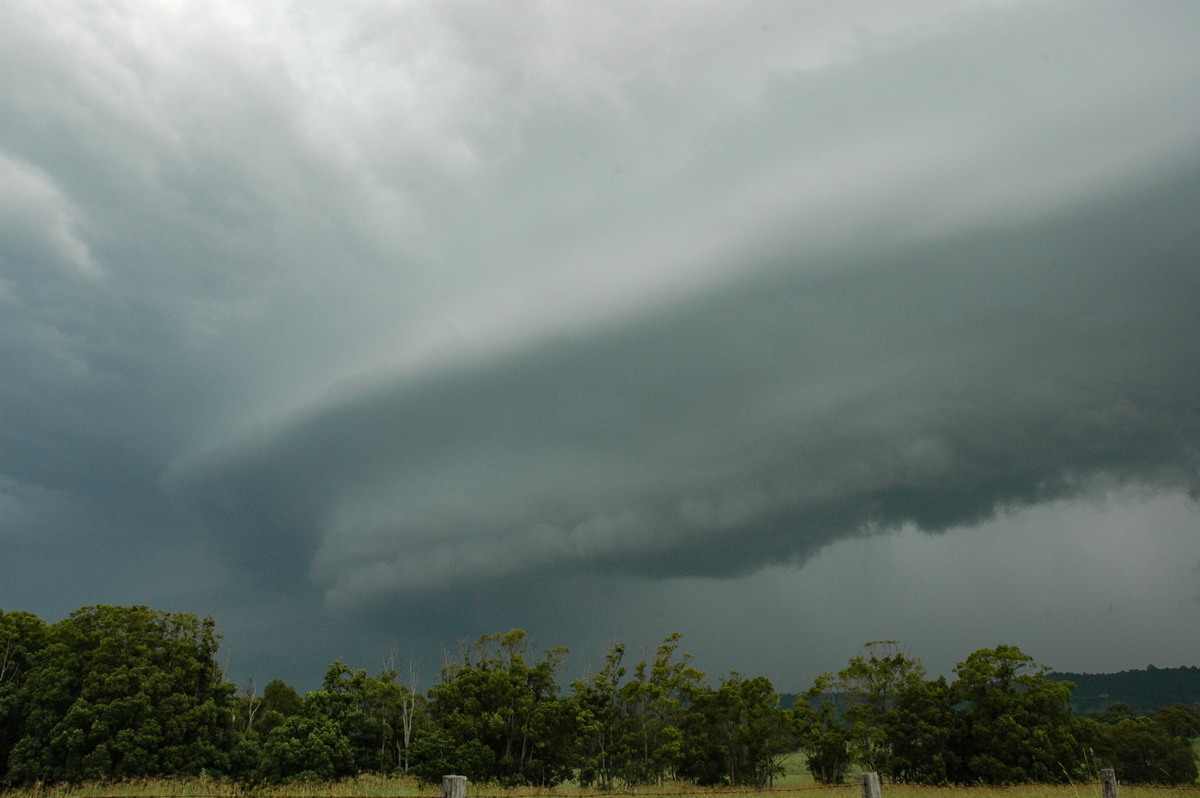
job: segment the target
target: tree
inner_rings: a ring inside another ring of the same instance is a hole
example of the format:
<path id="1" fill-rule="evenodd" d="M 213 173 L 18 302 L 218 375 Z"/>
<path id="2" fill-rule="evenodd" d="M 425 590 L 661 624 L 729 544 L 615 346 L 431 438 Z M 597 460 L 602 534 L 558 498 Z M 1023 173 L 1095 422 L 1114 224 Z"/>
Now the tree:
<path id="1" fill-rule="evenodd" d="M 1002 645 L 995 648 L 976 651 L 954 669 L 958 677 L 950 689 L 962 723 L 961 746 L 956 758 L 963 764 L 955 780 L 998 784 L 1028 782 L 1061 782 L 1083 775 L 1082 747 L 1076 736 L 1078 725 L 1071 713 L 1069 702 L 1072 684 L 1047 678 L 1047 670 L 1015 646 Z"/>
<path id="2" fill-rule="evenodd" d="M 682 635 L 677 632 L 660 643 L 652 663 L 643 658 L 635 668 L 633 676 L 619 689 L 619 697 L 628 720 L 613 752 L 616 772 L 620 780 L 630 785 L 656 783 L 675 778 L 683 761 L 685 752 L 683 728 L 692 698 L 703 689 L 704 674 L 690 664 L 692 657 L 686 653 L 676 660 L 676 655 Z"/>
<path id="3" fill-rule="evenodd" d="M 615 751 L 627 725 L 628 717 L 623 710 L 619 690 L 626 671 L 622 663 L 625 653 L 625 644 L 614 644 L 606 655 L 604 667 L 582 679 L 571 682 L 572 697 L 576 706 L 578 729 L 579 782 L 586 786 L 595 785 L 602 789 L 612 788 L 616 773 Z"/>
<path id="4" fill-rule="evenodd" d="M 897 641 L 878 641 L 865 644 L 866 653 L 853 657 L 841 672 L 820 676 L 808 694 L 809 711 L 800 710 L 806 750 L 825 780 L 840 781 L 849 762 L 857 762 L 864 771 L 875 771 L 894 780 L 906 782 L 939 783 L 946 781 L 956 759 L 948 747 L 956 724 L 945 680 L 925 681 L 923 664 L 900 649 Z M 841 725 L 835 723 L 840 708 Z"/>
<path id="5" fill-rule="evenodd" d="M 1118 778 L 1125 783 L 1178 785 L 1194 783 L 1197 777 L 1196 755 L 1188 739 L 1172 735 L 1162 724 L 1143 717 L 1127 717 L 1111 725 L 1096 723 L 1092 726 L 1093 733 L 1090 743 L 1099 766 L 1113 768 Z"/>
<path id="6" fill-rule="evenodd" d="M 836 784 L 844 781 L 850 766 L 849 740 L 850 734 L 848 728 L 840 722 L 834 687 L 835 680 L 832 674 L 824 674 L 816 679 L 813 685 L 797 702 L 793 710 L 799 743 L 799 750 L 806 756 L 806 764 L 813 777 L 822 784 Z"/>
<path id="7" fill-rule="evenodd" d="M 1196 756 L 1190 738 L 1196 731 L 1196 716 L 1192 709 L 1180 703 L 1159 709 L 1152 719 L 1137 715 L 1124 703 L 1112 705 L 1101 716 L 1082 719 L 1080 736 L 1092 752 L 1097 766 L 1113 768 L 1121 782 L 1176 785 L 1194 782 L 1197 776 Z"/>
<path id="8" fill-rule="evenodd" d="M 960 725 L 952 706 L 951 692 L 943 676 L 935 680 L 915 680 L 904 685 L 897 695 L 896 702 L 885 720 L 886 733 L 891 748 L 887 773 L 893 780 L 908 783 L 941 784 L 950 780 L 952 774 L 961 772 L 961 765 L 951 743 L 960 733 Z"/>
<path id="9" fill-rule="evenodd" d="M 836 687 L 844 704 L 843 719 L 849 724 L 850 744 L 854 758 L 864 770 L 893 775 L 892 761 L 895 746 L 903 741 L 893 726 L 898 723 L 898 709 L 906 693 L 918 692 L 923 682 L 924 666 L 900 650 L 896 641 L 877 641 L 866 644 L 867 654 L 855 656 L 843 670 L 838 673 Z M 910 711 L 917 705 L 909 700 Z"/>
<path id="10" fill-rule="evenodd" d="M 9 755 L 9 779 L 15 783 L 35 781 L 74 781 L 117 777 L 197 774 L 202 770 L 227 772 L 234 737 L 229 705 L 235 687 L 225 682 L 215 659 L 219 639 L 212 620 L 136 607 L 99 606 L 83 608 L 47 629 L 46 644 L 35 653 L 19 696 L 25 712 L 22 734 Z"/>
<path id="11" fill-rule="evenodd" d="M 259 777 L 271 782 L 296 781 L 328 781 L 352 775 L 358 772 L 355 761 L 355 754 L 351 742 L 333 719 L 306 715 L 292 715 L 271 731 L 264 742 Z"/>
<path id="12" fill-rule="evenodd" d="M 273 679 L 263 689 L 259 719 L 254 723 L 254 730 L 264 737 L 288 718 L 302 713 L 304 706 L 301 698 L 295 688 L 281 680 Z"/>
<path id="13" fill-rule="evenodd" d="M 1176 703 L 1159 709 L 1152 719 L 1159 725 L 1171 736 L 1186 739 L 1200 735 L 1200 715 L 1192 708 L 1180 703 Z"/>
<path id="14" fill-rule="evenodd" d="M 35 657 L 45 644 L 48 626 L 34 614 L 23 612 L 6 613 L 0 610 L 0 783 L 6 779 L 10 753 L 20 736 L 26 712 L 26 703 L 21 689 L 29 677 Z"/>
<path id="15" fill-rule="evenodd" d="M 430 715 L 442 734 L 420 748 L 424 756 L 448 757 L 462 763 L 456 769 L 476 781 L 551 786 L 571 776 L 574 764 L 575 714 L 572 702 L 559 698 L 555 680 L 565 649 L 548 650 L 532 665 L 526 662 L 524 630 L 514 630 L 506 634 L 479 637 L 472 649 L 464 651 L 463 662 L 446 665 L 437 684 L 430 691 Z"/>
<path id="16" fill-rule="evenodd" d="M 797 748 L 798 740 L 792 714 L 779 708 L 779 697 L 770 681 L 764 677 L 746 679 L 733 672 L 716 690 L 704 689 L 695 693 L 689 715 L 687 756 L 682 775 L 703 785 L 747 785 L 762 789 L 772 785 L 775 776 L 783 774 L 782 757 Z"/>
<path id="17" fill-rule="evenodd" d="M 411 659 L 407 662 L 406 679 L 402 682 L 397 653 L 393 650 L 387 654 L 380 678 L 394 685 L 399 714 L 399 734 L 394 737 L 396 763 L 397 769 L 407 772 L 410 765 L 410 749 L 417 729 L 426 720 L 425 703 L 422 696 L 417 692 L 417 664 Z"/>

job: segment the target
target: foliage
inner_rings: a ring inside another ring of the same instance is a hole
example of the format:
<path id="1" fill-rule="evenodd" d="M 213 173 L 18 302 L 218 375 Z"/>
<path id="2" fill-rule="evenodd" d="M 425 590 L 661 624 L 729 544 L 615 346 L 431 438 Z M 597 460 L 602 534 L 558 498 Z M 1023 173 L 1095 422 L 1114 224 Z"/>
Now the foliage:
<path id="1" fill-rule="evenodd" d="M 797 747 L 799 741 L 793 714 L 780 709 L 778 695 L 770 681 L 764 677 L 746 679 L 735 673 L 723 681 L 718 690 L 702 689 L 695 693 L 690 714 L 688 756 L 680 774 L 701 785 L 744 785 L 762 789 L 772 785 L 775 777 L 783 773 L 782 758 Z"/>
<path id="2" fill-rule="evenodd" d="M 1112 767 L 1125 783 L 1164 784 L 1175 785 L 1193 783 L 1197 777 L 1196 753 L 1191 739 L 1200 731 L 1200 719 L 1192 708 L 1179 704 L 1160 708 L 1152 718 L 1135 714 L 1127 703 L 1119 702 L 1097 717 L 1085 719 L 1082 723 L 1083 735 L 1099 767 Z"/>
<path id="3" fill-rule="evenodd" d="M 212 620 L 136 607 L 95 606 L 82 609 L 47 629 L 45 644 L 32 657 L 29 672 L 17 695 L 23 711 L 22 733 L 9 754 L 7 778 L 12 782 L 55 781 L 227 771 L 234 740 L 228 705 L 234 686 L 225 683 L 214 659 L 218 640 Z"/>
<path id="4" fill-rule="evenodd" d="M 425 696 L 417 693 L 414 670 L 405 685 L 389 659 L 376 677 L 335 660 L 317 689 L 304 696 L 277 679 L 259 693 L 252 681 L 236 693 L 215 664 L 218 637 L 212 620 L 133 607 L 86 607 L 50 627 L 29 613 L 0 613 L 0 782 L 11 788 L 34 783 L 192 775 L 243 780 L 261 786 L 346 779 L 366 774 L 407 774 L 431 783 L 452 772 L 498 786 L 553 787 L 568 779 L 604 790 L 686 780 L 704 786 L 770 787 L 781 774 L 792 751 L 823 784 L 843 784 L 853 763 L 898 783 L 1009 784 L 1094 779 L 1096 767 L 1112 767 L 1124 783 L 1189 784 L 1197 779 L 1196 756 L 1190 738 L 1200 730 L 1196 709 L 1182 704 L 1162 707 L 1150 718 L 1121 703 L 1087 719 L 1071 715 L 1071 683 L 1050 679 L 1045 669 L 1013 645 L 976 651 L 955 668 L 956 680 L 927 679 L 922 664 L 889 641 L 871 643 L 836 674 L 826 674 L 788 711 L 768 679 L 731 673 L 713 687 L 680 649 L 681 635 L 669 636 L 649 655 L 627 669 L 624 644 L 613 645 L 599 670 L 571 683 L 569 695 L 558 694 L 564 648 L 529 657 L 523 630 L 481 637 L 444 670 Z"/>
<path id="5" fill-rule="evenodd" d="M 690 664 L 692 657 L 687 654 L 677 655 L 682 635 L 675 633 L 658 645 L 653 661 L 642 659 L 636 666 L 632 677 L 619 688 L 618 695 L 626 718 L 614 754 L 618 779 L 626 784 L 660 783 L 678 778 L 686 754 L 684 728 L 691 701 L 703 687 L 704 674 Z"/>
<path id="6" fill-rule="evenodd" d="M 1185 737 L 1173 735 L 1162 723 L 1143 717 L 1122 719 L 1112 725 L 1093 723 L 1088 727 L 1089 743 L 1099 766 L 1113 768 L 1121 781 L 1126 783 L 1179 785 L 1194 783 L 1197 777 L 1196 757 L 1190 741 Z"/>
<path id="7" fill-rule="evenodd" d="M 1032 781 L 1050 783 L 1074 779 L 1083 775 L 1082 747 L 1075 733 L 1078 726 L 1069 707 L 1071 684 L 1046 678 L 1047 669 L 1015 646 L 1004 646 L 976 651 L 954 669 L 958 677 L 951 690 L 962 722 L 958 756 L 964 767 L 956 774 L 959 781 L 976 781 L 992 784 L 1008 784 Z"/>
<path id="8" fill-rule="evenodd" d="M 602 789 L 609 789 L 613 786 L 618 767 L 617 749 L 626 725 L 627 717 L 623 710 L 619 689 L 626 670 L 622 664 L 625 653 L 625 644 L 615 644 L 606 655 L 604 667 L 586 678 L 571 682 L 572 696 L 576 712 L 578 781 L 585 786 L 595 785 Z"/>
<path id="9" fill-rule="evenodd" d="M 1159 709 L 1153 716 L 1153 720 L 1172 736 L 1186 739 L 1200 735 L 1200 714 L 1194 708 L 1179 704 L 1173 704 Z"/>
<path id="10" fill-rule="evenodd" d="M 961 773 L 961 764 L 951 742 L 961 735 L 961 722 L 952 705 L 952 694 L 944 677 L 933 680 L 918 680 L 906 685 L 897 695 L 896 702 L 887 719 L 887 734 L 892 748 L 887 773 L 893 780 L 910 783 L 942 784 L 951 780 L 953 774 Z"/>
<path id="11" fill-rule="evenodd" d="M 851 761 L 865 771 L 873 771 L 899 782 L 944 783 L 956 769 L 958 760 L 950 745 L 958 725 L 945 679 L 926 681 L 923 664 L 900 649 L 896 641 L 879 641 L 866 644 L 866 653 L 853 657 L 842 671 L 820 677 L 807 697 L 808 709 L 797 707 L 804 730 L 805 747 L 813 761 L 809 765 L 822 781 L 841 781 Z M 835 725 L 831 718 L 840 709 L 840 724 Z"/>
<path id="12" fill-rule="evenodd" d="M 258 776 L 268 781 L 279 782 L 292 780 L 305 781 L 326 781 L 348 776 L 357 772 L 352 744 L 334 719 L 297 715 L 290 717 L 271 731 L 263 745 L 262 760 Z"/>
<path id="13" fill-rule="evenodd" d="M 276 679 L 269 682 L 264 689 L 258 718 L 251 728 L 259 735 L 266 736 L 276 727 L 282 724 L 287 718 L 300 714 L 304 708 L 303 700 L 295 689 L 281 680 Z"/>
<path id="14" fill-rule="evenodd" d="M 829 673 L 817 678 L 814 684 L 793 709 L 798 735 L 799 750 L 803 752 L 809 771 L 817 781 L 823 784 L 839 784 L 844 781 L 851 763 L 849 748 L 850 732 L 848 727 L 842 724 L 838 715 L 834 686 L 834 677 Z"/>
<path id="15" fill-rule="evenodd" d="M 5 781 L 10 753 L 20 736 L 28 704 L 22 693 L 23 686 L 31 674 L 37 653 L 44 647 L 47 635 L 47 625 L 37 616 L 23 612 L 5 613 L 0 609 L 0 782 Z"/>
<path id="16" fill-rule="evenodd" d="M 429 751 L 422 747 L 421 756 L 454 754 L 460 762 L 459 772 L 476 781 L 549 786 L 561 782 L 572 775 L 575 712 L 571 701 L 559 698 L 555 680 L 565 649 L 546 650 L 541 659 L 531 665 L 526 662 L 524 630 L 515 630 L 503 635 L 490 635 L 479 638 L 472 649 L 464 652 L 463 661 L 446 666 L 439 682 L 430 691 L 430 714 L 442 733 L 439 744 Z M 428 772 L 422 763 L 419 772 Z"/>
<path id="17" fill-rule="evenodd" d="M 1090 714 L 1102 712 L 1113 703 L 1125 704 L 1138 714 L 1150 714 L 1162 707 L 1174 704 L 1192 705 L 1200 702 L 1200 667 L 1157 668 L 1149 665 L 1148 668 L 1101 674 L 1063 673 L 1047 673 L 1048 678 L 1070 682 L 1076 685 L 1071 704 L 1076 714 Z"/>

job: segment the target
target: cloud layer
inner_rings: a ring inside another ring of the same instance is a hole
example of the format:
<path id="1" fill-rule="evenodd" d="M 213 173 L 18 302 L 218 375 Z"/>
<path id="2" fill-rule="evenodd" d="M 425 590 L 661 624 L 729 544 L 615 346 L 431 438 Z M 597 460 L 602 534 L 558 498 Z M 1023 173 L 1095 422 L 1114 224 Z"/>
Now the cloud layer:
<path id="1" fill-rule="evenodd" d="M 314 3 L 92 4 L 13 2 L 0 11 L 0 398 L 0 517 L 8 564 L 0 567 L 0 605 L 60 613 L 93 601 L 142 601 L 224 614 L 256 667 L 273 667 L 289 607 L 317 618 L 289 638 L 360 650 L 381 633 L 430 642 L 508 621 L 568 637 L 603 614 L 586 598 L 620 588 L 622 612 L 673 606 L 695 579 L 748 584 L 782 566 L 802 580 L 818 552 L 858 536 L 1004 527 L 1011 513 L 1136 486 L 1179 497 L 1200 491 L 1200 368 L 1195 351 L 1200 245 L 1200 60 L 1189 37 L 1200 13 L 1181 3 L 1142 9 L 1070 2 L 713 4 L 645 8 L 636 4 Z M 731 620 L 760 611 L 731 605 Z"/>

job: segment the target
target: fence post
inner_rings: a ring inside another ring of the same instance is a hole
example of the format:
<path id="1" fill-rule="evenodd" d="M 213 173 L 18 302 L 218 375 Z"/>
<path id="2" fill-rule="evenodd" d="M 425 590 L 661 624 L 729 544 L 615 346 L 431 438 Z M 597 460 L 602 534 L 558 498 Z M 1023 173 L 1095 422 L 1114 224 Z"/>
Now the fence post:
<path id="1" fill-rule="evenodd" d="M 459 775 L 443 775 L 441 798 L 466 798 L 466 789 L 467 777 Z"/>
<path id="2" fill-rule="evenodd" d="M 1102 794 L 1103 798 L 1117 798 L 1118 794 L 1118 785 L 1114 769 L 1109 768 L 1101 770 Z"/>
<path id="3" fill-rule="evenodd" d="M 881 798 L 880 778 L 877 772 L 864 772 L 861 777 L 862 785 L 862 798 Z"/>

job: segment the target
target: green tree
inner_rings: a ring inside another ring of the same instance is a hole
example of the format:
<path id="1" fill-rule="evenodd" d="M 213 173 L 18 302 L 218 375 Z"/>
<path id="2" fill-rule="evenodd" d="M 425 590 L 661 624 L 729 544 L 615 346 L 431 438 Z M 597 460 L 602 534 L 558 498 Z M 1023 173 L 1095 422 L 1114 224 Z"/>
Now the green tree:
<path id="1" fill-rule="evenodd" d="M 35 781 L 72 781 L 118 777 L 196 774 L 203 770 L 227 772 L 234 739 L 229 706 L 234 686 L 225 682 L 215 659 L 219 640 L 212 620 L 136 607 L 99 606 L 83 608 L 47 629 L 46 644 L 36 652 L 19 695 L 25 712 L 22 734 L 9 755 L 9 780 L 15 783 Z"/>
<path id="2" fill-rule="evenodd" d="M 430 691 L 429 712 L 441 733 L 418 747 L 423 756 L 449 758 L 450 763 L 461 763 L 454 769 L 475 780 L 510 784 L 555 785 L 572 775 L 576 734 L 574 726 L 576 715 L 572 701 L 559 698 L 555 680 L 565 649 L 546 650 L 541 659 L 529 665 L 526 659 L 524 630 L 515 630 L 503 635 L 489 635 L 479 638 L 472 649 L 464 651 L 463 661 L 444 667 L 440 680 Z M 422 762 L 419 773 L 428 772 Z"/>
<path id="3" fill-rule="evenodd" d="M 311 718 L 328 720 L 335 724 L 350 747 L 356 772 L 391 772 L 404 769 L 407 744 L 406 729 L 410 732 L 417 703 L 407 687 L 399 683 L 395 669 L 386 668 L 376 677 L 368 676 L 364 669 L 352 670 L 340 661 L 335 661 L 326 672 L 321 689 L 308 693 L 303 702 L 301 712 Z M 284 694 L 275 698 L 290 703 L 291 699 Z"/>
<path id="4" fill-rule="evenodd" d="M 265 743 L 272 731 L 283 724 L 288 718 L 301 714 L 304 708 L 303 701 L 293 687 L 278 679 L 268 682 L 260 697 L 252 680 L 232 699 L 230 711 L 233 724 L 238 729 L 238 735 L 230 754 L 230 775 L 241 778 L 275 778 L 269 774 L 264 774 L 271 764 L 265 761 Z"/>
<path id="5" fill-rule="evenodd" d="M 357 771 L 353 746 L 336 722 L 331 719 L 303 714 L 288 717 L 268 734 L 263 744 L 261 763 L 257 776 L 270 782 L 299 781 L 328 781 L 354 775 Z"/>
<path id="6" fill-rule="evenodd" d="M 263 690 L 261 706 L 258 719 L 253 728 L 260 735 L 264 737 L 288 718 L 303 713 L 303 700 L 294 687 L 279 679 L 275 679 L 267 683 Z"/>
<path id="7" fill-rule="evenodd" d="M 264 688 L 262 697 L 263 703 L 263 711 L 268 712 L 277 712 L 284 718 L 301 713 L 303 706 L 303 700 L 294 687 L 279 679 L 273 679 Z"/>
<path id="8" fill-rule="evenodd" d="M 1068 705 L 1073 684 L 1046 678 L 1047 670 L 1015 646 L 1002 645 L 995 648 L 976 651 L 954 669 L 958 677 L 950 689 L 962 725 L 958 758 L 962 765 L 954 780 L 999 784 L 1029 782 L 1061 782 L 1083 775 L 1082 748 L 1076 734 L 1078 726 Z"/>
<path id="9" fill-rule="evenodd" d="M 628 718 L 623 709 L 619 692 L 626 670 L 622 663 L 625 653 L 625 644 L 614 644 L 606 655 L 604 667 L 582 679 L 571 682 L 572 696 L 577 711 L 578 749 L 578 778 L 581 784 L 608 789 L 612 787 L 616 776 L 614 753 L 627 725 Z"/>
<path id="10" fill-rule="evenodd" d="M 1099 766 L 1113 768 L 1119 780 L 1126 783 L 1179 785 L 1194 783 L 1197 777 L 1196 754 L 1189 740 L 1172 734 L 1161 724 L 1144 717 L 1126 717 L 1111 725 L 1098 723 L 1091 727 L 1093 733 L 1089 742 Z"/>
<path id="11" fill-rule="evenodd" d="M 900 736 L 893 727 L 899 722 L 898 709 L 905 694 L 920 690 L 925 672 L 922 664 L 900 650 L 895 640 L 866 643 L 867 654 L 855 656 L 838 674 L 835 687 L 845 707 L 842 716 L 849 726 L 851 752 L 854 758 L 864 770 L 893 776 L 892 759 Z"/>
<path id="12" fill-rule="evenodd" d="M 693 695 L 688 727 L 689 746 L 682 775 L 703 785 L 745 785 L 763 789 L 771 785 L 775 777 L 783 773 L 783 756 L 797 748 L 798 741 L 793 714 L 780 708 L 778 695 L 770 681 L 764 677 L 746 679 L 733 672 L 716 690 L 702 689 Z"/>
<path id="13" fill-rule="evenodd" d="M 1184 704 L 1176 703 L 1159 709 L 1152 719 L 1165 730 L 1169 735 L 1183 739 L 1187 739 L 1200 735 L 1200 717 L 1194 709 Z"/>
<path id="14" fill-rule="evenodd" d="M 1110 705 L 1098 718 L 1101 723 L 1112 725 L 1124 719 L 1137 717 L 1128 703 L 1122 702 L 1118 702 Z"/>
<path id="15" fill-rule="evenodd" d="M 34 658 L 45 644 L 48 626 L 34 614 L 23 612 L 5 612 L 0 609 L 0 783 L 6 780 L 9 756 L 20 735 L 24 721 L 26 709 L 22 688 L 30 674 Z"/>
<path id="16" fill-rule="evenodd" d="M 328 720 L 336 726 L 350 748 L 355 772 L 381 770 L 381 759 L 390 754 L 390 728 L 384 708 L 380 706 L 378 686 L 363 669 L 353 670 L 339 660 L 331 664 L 324 677 L 321 689 L 307 693 L 304 702 L 304 714 L 313 719 Z"/>
<path id="17" fill-rule="evenodd" d="M 806 748 L 814 759 L 813 766 L 826 773 L 823 778 L 837 781 L 844 777 L 846 756 L 866 771 L 875 771 L 897 782 L 944 783 L 957 762 L 949 746 L 956 724 L 945 679 L 927 681 L 922 663 L 901 650 L 897 641 L 878 641 L 865 644 L 866 653 L 853 657 L 842 671 L 820 677 L 807 697 L 812 710 L 802 718 Z M 833 722 L 839 711 L 841 725 Z"/>
<path id="18" fill-rule="evenodd" d="M 940 784 L 948 782 L 953 774 L 961 772 L 961 766 L 951 743 L 960 733 L 960 725 L 952 706 L 951 692 L 943 676 L 935 680 L 914 680 L 903 686 L 885 720 L 886 734 L 891 747 L 887 775 L 895 781 L 911 783 Z"/>
<path id="19" fill-rule="evenodd" d="M 690 664 L 692 657 L 686 654 L 676 657 L 682 635 L 676 632 L 660 644 L 652 661 L 641 660 L 635 668 L 633 675 L 618 692 L 627 720 L 613 751 L 614 767 L 620 781 L 630 785 L 660 782 L 676 778 L 685 756 L 684 728 L 693 696 L 703 689 L 704 674 Z"/>
<path id="20" fill-rule="evenodd" d="M 816 679 L 812 687 L 800 697 L 793 710 L 794 720 L 798 735 L 799 749 L 805 756 L 808 769 L 816 780 L 824 784 L 835 784 L 844 782 L 851 763 L 849 748 L 850 733 L 848 727 L 841 723 L 836 701 L 835 680 L 832 674 L 824 674 Z"/>

